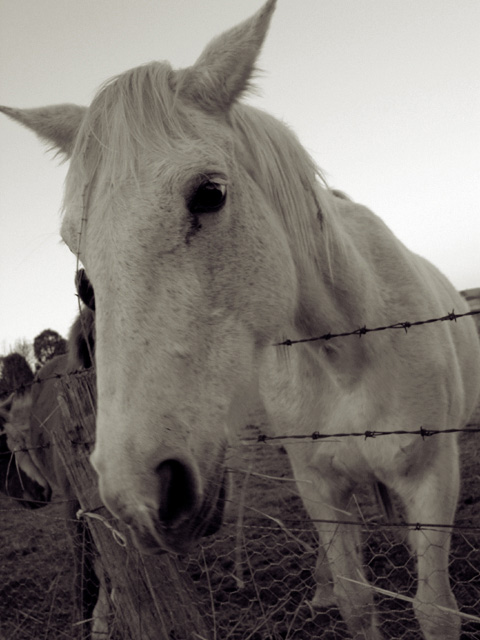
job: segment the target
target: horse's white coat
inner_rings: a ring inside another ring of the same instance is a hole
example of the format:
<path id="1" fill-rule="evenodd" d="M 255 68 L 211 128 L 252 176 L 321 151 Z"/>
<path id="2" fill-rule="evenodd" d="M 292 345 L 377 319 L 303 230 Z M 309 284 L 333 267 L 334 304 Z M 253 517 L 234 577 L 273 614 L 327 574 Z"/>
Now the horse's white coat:
<path id="1" fill-rule="evenodd" d="M 271 345 L 283 339 L 424 318 L 468 310 L 460 296 L 434 267 L 405 248 L 373 213 L 356 203 L 337 197 L 323 185 L 316 167 L 290 131 L 275 119 L 237 101 L 247 86 L 275 4 L 271 0 L 255 16 L 213 41 L 193 67 L 175 72 L 166 64 L 151 64 L 125 73 L 104 86 L 80 121 L 78 110 L 71 122 L 78 128 L 67 181 L 62 237 L 83 262 L 95 290 L 98 399 L 97 440 L 92 462 L 98 472 L 102 497 L 111 511 L 131 525 L 142 547 L 182 550 L 204 530 L 203 521 L 218 515 L 218 496 L 223 490 L 222 460 L 226 443 L 224 425 L 232 431 L 246 418 L 251 390 L 259 387 L 273 426 L 280 433 L 295 433 L 461 427 L 478 401 L 480 348 L 471 319 L 394 332 L 293 346 L 288 351 Z M 312 518 L 330 520 L 347 508 L 355 485 L 380 481 L 402 498 L 407 522 L 453 523 L 459 487 L 458 452 L 454 434 L 422 440 L 417 436 L 394 435 L 366 441 L 352 438 L 288 447 L 288 451 L 304 503 Z M 334 597 L 354 638 L 379 638 L 370 591 L 351 581 L 363 580 L 355 527 L 316 524 L 323 547 L 316 570 L 318 586 L 313 602 L 320 607 Z M 417 556 L 419 581 L 414 605 L 425 639 L 458 639 L 460 624 L 448 578 L 449 531 L 428 530 L 411 532 L 410 543 Z M 189 199 L 204 179 L 227 184 L 227 201 L 220 211 L 195 215 L 188 210 Z M 178 480 L 178 506 L 168 523 L 160 514 Z M 55 144 L 30 111 L 22 121 Z M 173 460 L 189 472 L 180 476 L 163 462 Z M 63 140 L 59 148 L 69 155 L 73 141 Z M 52 127 L 59 112 L 52 112 Z"/>

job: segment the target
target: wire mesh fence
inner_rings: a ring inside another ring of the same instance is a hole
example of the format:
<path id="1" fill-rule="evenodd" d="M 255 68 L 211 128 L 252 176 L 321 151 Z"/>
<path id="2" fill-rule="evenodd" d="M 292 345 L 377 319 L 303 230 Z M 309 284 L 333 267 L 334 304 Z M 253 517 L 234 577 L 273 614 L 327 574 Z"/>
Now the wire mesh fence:
<path id="1" fill-rule="evenodd" d="M 263 414 L 257 414 L 234 446 L 228 452 L 226 463 L 230 472 L 232 489 L 223 527 L 216 535 L 204 539 L 189 555 L 170 558 L 168 567 L 164 559 L 141 555 L 129 539 L 113 535 L 118 527 L 114 520 L 102 518 L 90 526 L 104 528 L 109 553 L 122 546 L 122 571 L 113 571 L 102 546 L 97 558 L 103 605 L 97 609 L 92 639 L 133 640 L 148 638 L 218 640 L 304 640 L 312 638 L 339 640 L 350 636 L 333 598 L 318 610 L 310 606 L 315 590 L 315 563 L 319 551 L 316 531 L 300 499 L 287 456 L 281 447 L 283 438 L 270 438 Z M 0 640 L 83 640 L 89 636 L 89 623 L 81 618 L 73 588 L 74 577 L 71 542 L 64 509 L 64 497 L 59 493 L 47 507 L 32 512 L 20 508 L 17 503 L 0 493 Z M 359 530 L 367 590 L 372 588 L 382 637 L 409 640 L 422 637 L 412 606 L 417 583 L 415 562 L 408 547 L 408 532 L 412 527 L 427 530 L 445 525 L 441 523 L 405 523 L 398 504 L 396 521 L 385 521 L 370 486 L 356 492 L 339 522 L 324 522 L 321 526 L 335 528 L 342 522 Z M 480 475 L 478 465 L 480 450 L 480 407 L 468 427 L 459 434 L 462 476 L 461 493 L 452 538 L 449 572 L 462 623 L 461 640 L 480 639 Z M 411 424 L 420 437 L 442 437 L 441 433 Z M 303 435 L 311 446 L 322 446 L 315 433 Z M 151 610 L 158 612 L 159 626 L 151 634 Z M 133 624 L 126 620 L 126 597 L 128 597 L 128 616 L 137 618 Z M 365 433 L 357 434 L 371 439 L 382 434 Z"/>
<path id="2" fill-rule="evenodd" d="M 318 550 L 315 530 L 304 510 L 294 484 L 287 457 L 279 448 L 259 445 L 231 450 L 227 463 L 231 470 L 233 489 L 225 524 L 216 536 L 205 538 L 195 552 L 175 559 L 175 569 L 188 575 L 195 587 L 194 606 L 205 621 L 209 639 L 256 640 L 298 640 L 308 638 L 348 638 L 348 632 L 335 604 L 314 612 L 309 603 L 315 590 L 314 567 Z M 60 500 L 34 513 L 22 510 L 3 496 L 0 505 L 1 522 L 0 637 L 4 640 L 82 638 L 83 628 L 74 617 L 75 605 L 72 593 L 72 556 Z M 381 630 L 385 638 L 402 638 L 408 640 L 421 637 L 411 606 L 416 587 L 415 566 L 406 542 L 407 528 L 387 524 L 378 512 L 374 496 L 366 488 L 355 495 L 350 511 L 361 532 L 366 574 L 374 590 Z M 450 570 L 452 585 L 462 615 L 462 640 L 478 638 L 480 629 L 480 479 L 477 462 L 480 446 L 478 434 L 461 434 L 462 467 L 464 479 L 453 536 Z M 117 607 L 118 593 L 125 585 L 114 583 L 106 575 L 105 582 L 110 603 L 103 613 L 107 623 L 95 638 L 135 639 L 125 627 Z M 140 555 L 129 541 L 126 553 L 129 575 L 133 576 L 147 563 L 156 562 L 152 557 Z M 181 623 L 161 631 L 160 638 L 182 639 L 181 622 L 185 615 L 179 598 L 175 618 Z M 154 581 L 162 583 L 164 576 L 160 568 L 151 575 L 151 607 L 159 596 Z M 257 429 L 250 427 L 247 434 L 254 435 Z M 118 544 L 111 535 L 112 548 Z"/>

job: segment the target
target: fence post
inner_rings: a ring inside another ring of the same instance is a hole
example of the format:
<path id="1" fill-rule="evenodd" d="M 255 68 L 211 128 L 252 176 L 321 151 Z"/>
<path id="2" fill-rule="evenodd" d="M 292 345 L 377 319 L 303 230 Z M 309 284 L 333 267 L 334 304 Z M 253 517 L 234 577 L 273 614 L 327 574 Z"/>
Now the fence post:
<path id="1" fill-rule="evenodd" d="M 88 523 L 109 583 L 114 590 L 112 598 L 116 622 L 115 626 L 124 638 L 135 640 L 209 640 L 211 636 L 204 619 L 199 610 L 194 584 L 187 573 L 178 571 L 175 557 L 168 554 L 157 556 L 143 556 L 134 548 L 127 527 L 112 517 L 102 504 L 97 490 L 97 478 L 88 458 L 93 446 L 95 435 L 96 386 L 94 373 L 90 371 L 63 377 L 59 383 L 59 402 L 64 418 L 62 428 L 53 434 L 54 443 L 65 466 L 69 480 L 83 511 L 99 515 L 102 519 L 88 518 Z M 105 520 L 126 539 L 126 547 L 119 544 Z"/>

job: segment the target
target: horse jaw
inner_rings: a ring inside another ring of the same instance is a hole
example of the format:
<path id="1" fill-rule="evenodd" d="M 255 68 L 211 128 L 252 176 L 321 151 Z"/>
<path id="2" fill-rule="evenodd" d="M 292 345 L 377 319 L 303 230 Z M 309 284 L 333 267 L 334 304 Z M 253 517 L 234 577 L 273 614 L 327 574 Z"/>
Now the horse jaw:
<path id="1" fill-rule="evenodd" d="M 221 528 L 229 486 L 227 473 L 225 469 L 220 469 L 223 465 L 223 458 L 218 468 L 222 476 L 221 481 L 216 488 L 203 498 L 198 509 L 193 513 L 171 526 L 166 525 L 159 521 L 157 509 L 151 509 L 142 504 L 131 516 L 124 510 L 120 517 L 130 527 L 135 545 L 142 553 L 158 555 L 167 552 L 179 554 L 187 554 L 193 543 L 200 538 L 215 534 Z"/>

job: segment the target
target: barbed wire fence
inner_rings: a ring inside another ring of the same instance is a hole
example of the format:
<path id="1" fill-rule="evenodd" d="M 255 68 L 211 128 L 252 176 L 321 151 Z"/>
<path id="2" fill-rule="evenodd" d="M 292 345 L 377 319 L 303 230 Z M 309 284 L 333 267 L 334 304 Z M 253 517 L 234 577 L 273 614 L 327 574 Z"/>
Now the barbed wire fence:
<path id="1" fill-rule="evenodd" d="M 286 339 L 271 346 L 287 346 L 317 341 L 328 341 L 337 338 L 341 338 L 355 336 L 361 337 L 367 334 L 389 330 L 403 330 L 406 334 L 410 328 L 444 322 L 455 322 L 460 318 L 480 316 L 480 309 L 462 313 L 456 315 L 455 309 L 443 316 L 423 320 L 411 321 L 402 321 L 384 326 L 378 326 L 373 328 L 359 327 L 351 331 L 338 333 L 331 332 L 322 335 L 298 339 Z M 49 380 L 58 380 L 62 378 L 64 374 L 56 374 L 41 379 L 35 379 L 4 392 L 1 396 L 7 396 L 12 393 L 25 391 L 37 384 L 40 384 Z M 82 371 L 78 371 L 68 375 L 77 373 L 81 375 Z"/>
<path id="2" fill-rule="evenodd" d="M 336 640 L 350 636 L 335 604 L 314 612 L 309 603 L 316 585 L 313 574 L 318 547 L 316 531 L 301 502 L 287 457 L 279 445 L 296 440 L 321 443 L 324 436 L 318 432 L 269 436 L 264 416 L 260 414 L 247 426 L 236 445 L 229 451 L 226 463 L 232 476 L 233 492 L 224 526 L 217 535 L 202 540 L 197 550 L 182 558 L 173 558 L 166 572 L 164 563 L 138 554 L 126 532 L 93 501 L 80 515 L 104 535 L 105 555 L 121 550 L 124 573 L 114 570 L 109 576 L 110 563 L 105 564 L 102 579 L 109 601 L 103 613 L 106 623 L 95 639 L 136 640 L 150 637 L 150 624 L 163 620 L 155 636 L 175 640 L 198 638 L 202 640 L 304 640 L 315 637 Z M 338 520 L 322 521 L 323 527 L 353 526 L 361 531 L 365 571 L 379 611 L 384 637 L 410 640 L 421 637 L 411 606 L 416 587 L 415 566 L 406 542 L 408 530 L 448 528 L 453 530 L 450 575 L 462 620 L 462 640 L 480 639 L 480 474 L 478 469 L 480 416 L 479 409 L 465 429 L 443 430 L 411 424 L 392 433 L 417 435 L 423 438 L 442 437 L 442 433 L 459 432 L 463 483 L 455 524 L 388 522 L 379 514 L 372 490 L 366 486 L 356 493 L 345 514 L 339 514 Z M 65 530 L 64 499 L 58 496 L 45 508 L 30 513 L 0 494 L 0 640 L 61 639 L 84 638 L 85 626 L 72 616 L 75 606 L 71 590 L 71 553 Z M 407 330 L 417 325 L 451 321 L 480 312 L 464 314 L 451 313 L 441 318 L 352 331 L 346 334 L 328 334 L 306 340 L 325 340 L 386 330 Z M 335 433 L 328 438 L 385 438 L 393 432 L 367 431 L 359 433 Z M 138 615 L 134 625 L 125 620 L 126 597 L 133 599 L 128 608 Z M 71 439 L 76 449 L 92 447 L 93 438 Z M 288 347 L 304 340 L 287 340 L 281 344 Z M 179 581 L 164 578 L 179 573 Z M 76 380 L 87 375 L 79 372 L 73 375 Z"/>

